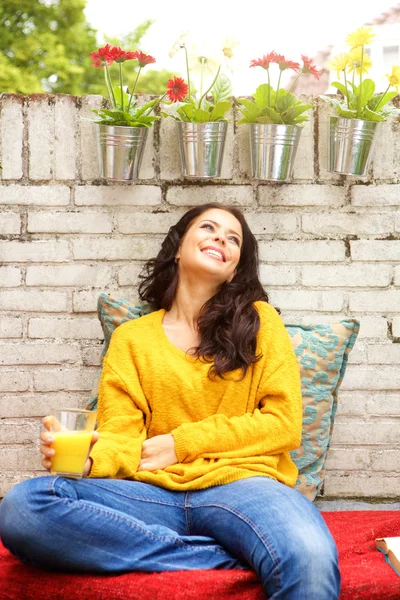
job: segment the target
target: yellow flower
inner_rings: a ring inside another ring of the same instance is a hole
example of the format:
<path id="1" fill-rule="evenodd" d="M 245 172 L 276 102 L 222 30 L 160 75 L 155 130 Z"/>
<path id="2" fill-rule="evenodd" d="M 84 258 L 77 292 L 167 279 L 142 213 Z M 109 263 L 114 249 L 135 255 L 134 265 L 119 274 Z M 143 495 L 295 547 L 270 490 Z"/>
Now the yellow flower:
<path id="1" fill-rule="evenodd" d="M 338 77 L 340 76 L 340 72 L 344 71 L 348 65 L 349 63 L 350 58 L 349 54 L 345 53 L 341 53 L 333 57 L 332 61 L 328 63 L 329 68 L 336 71 Z"/>
<path id="2" fill-rule="evenodd" d="M 180 49 L 184 47 L 186 38 L 188 34 L 187 32 L 183 32 L 175 42 L 171 48 L 169 52 L 169 57 L 172 58 Z"/>
<path id="3" fill-rule="evenodd" d="M 362 62 L 362 73 L 367 73 L 372 66 L 372 62 L 369 56 L 366 52 L 362 52 L 362 48 L 354 48 L 350 53 L 349 58 L 348 69 L 347 69 L 350 74 L 354 69 L 359 76 L 361 69 L 361 60 Z"/>
<path id="4" fill-rule="evenodd" d="M 387 74 L 386 77 L 388 78 L 390 85 L 391 85 L 397 88 L 400 84 L 400 66 L 393 65 L 392 68 L 392 72 L 391 74 Z"/>
<path id="5" fill-rule="evenodd" d="M 235 38 L 231 36 L 228 36 L 223 40 L 222 45 L 222 51 L 225 57 L 229 59 L 231 59 L 232 58 L 234 53 L 233 50 L 239 45 L 239 41 Z"/>
<path id="6" fill-rule="evenodd" d="M 352 48 L 357 48 L 357 47 L 370 44 L 373 39 L 374 39 L 375 35 L 372 31 L 372 27 L 361 27 L 354 32 L 348 35 L 346 40 L 346 44 Z"/>

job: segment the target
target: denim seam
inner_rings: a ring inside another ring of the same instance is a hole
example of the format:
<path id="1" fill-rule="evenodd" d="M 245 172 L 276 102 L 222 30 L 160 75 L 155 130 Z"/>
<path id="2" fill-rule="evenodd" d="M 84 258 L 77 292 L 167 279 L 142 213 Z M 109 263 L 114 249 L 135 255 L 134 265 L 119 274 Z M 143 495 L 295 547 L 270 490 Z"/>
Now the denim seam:
<path id="1" fill-rule="evenodd" d="M 111 490 L 105 486 L 98 485 L 92 481 L 90 483 L 99 489 L 106 490 L 111 493 L 118 495 L 125 498 L 130 499 L 137 501 L 150 502 L 156 504 L 168 506 L 174 506 L 172 507 L 182 508 L 182 505 L 178 503 L 167 502 L 156 500 L 149 498 L 138 497 L 134 495 L 127 495 L 117 491 Z"/>
<path id="2" fill-rule="evenodd" d="M 252 528 L 254 532 L 264 544 L 274 562 L 275 566 L 273 570 L 273 577 L 276 583 L 277 590 L 282 589 L 279 572 L 279 562 L 275 552 L 269 541 L 262 531 L 260 531 L 257 525 L 246 515 L 228 505 L 217 503 L 208 503 L 204 504 L 200 504 L 192 505 L 192 509 L 204 507 L 214 507 L 223 509 L 235 515 Z"/>

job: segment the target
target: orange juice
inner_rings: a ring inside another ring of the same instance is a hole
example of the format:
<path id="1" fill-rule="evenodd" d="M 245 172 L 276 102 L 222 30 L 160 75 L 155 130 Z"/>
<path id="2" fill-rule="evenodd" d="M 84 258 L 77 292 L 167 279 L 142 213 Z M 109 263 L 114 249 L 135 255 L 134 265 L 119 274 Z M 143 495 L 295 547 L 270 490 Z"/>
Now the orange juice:
<path id="1" fill-rule="evenodd" d="M 50 446 L 55 450 L 55 454 L 51 460 L 51 474 L 62 474 L 81 477 L 83 472 L 87 456 L 89 451 L 90 443 L 92 436 L 92 431 L 74 431 L 52 432 L 55 442 Z"/>

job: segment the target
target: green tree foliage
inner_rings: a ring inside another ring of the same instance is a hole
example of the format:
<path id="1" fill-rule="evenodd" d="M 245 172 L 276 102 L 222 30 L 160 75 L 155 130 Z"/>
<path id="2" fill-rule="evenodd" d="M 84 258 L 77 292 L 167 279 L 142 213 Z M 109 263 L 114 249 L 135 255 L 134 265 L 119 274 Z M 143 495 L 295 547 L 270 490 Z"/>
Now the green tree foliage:
<path id="1" fill-rule="evenodd" d="M 87 23 L 84 11 L 86 0 L 0 0 L 0 92 L 18 93 L 27 94 L 45 92 L 64 93 L 77 95 L 86 94 L 106 94 L 103 70 L 92 67 L 89 53 L 98 49 L 97 32 Z M 165 91 L 167 81 L 173 74 L 166 70 L 158 71 L 147 66 L 141 73 L 137 91 L 158 95 Z M 128 50 L 147 50 L 141 47 L 141 40 L 153 22 L 148 20 L 141 24 L 131 33 L 121 38 L 110 38 L 105 40 Z M 124 64 L 125 83 L 128 87 L 132 86 L 135 79 L 135 61 L 129 61 Z"/>

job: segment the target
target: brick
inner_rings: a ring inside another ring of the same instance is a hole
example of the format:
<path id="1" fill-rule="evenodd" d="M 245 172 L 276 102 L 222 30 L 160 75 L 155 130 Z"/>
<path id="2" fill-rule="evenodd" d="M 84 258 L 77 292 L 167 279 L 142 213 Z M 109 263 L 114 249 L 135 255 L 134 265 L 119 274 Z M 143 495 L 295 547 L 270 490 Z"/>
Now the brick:
<path id="1" fill-rule="evenodd" d="M 298 148 L 294 164 L 294 170 L 293 177 L 294 181 L 301 180 L 312 180 L 314 176 L 314 127 L 313 108 L 312 108 L 302 114 L 310 119 L 302 129 Z M 313 96 L 303 94 L 299 97 L 303 102 L 313 104 Z"/>
<path id="2" fill-rule="evenodd" d="M 400 337 L 400 317 L 394 317 L 392 323 L 392 330 L 393 336 L 398 337 Z"/>
<path id="3" fill-rule="evenodd" d="M 163 212 L 154 214 L 150 213 L 142 213 L 136 212 L 135 214 L 129 213 L 119 213 L 117 216 L 118 230 L 122 233 L 140 233 L 167 234 L 170 227 L 178 222 L 184 212 L 175 212 L 170 213 Z"/>
<path id="4" fill-rule="evenodd" d="M 295 285 L 297 281 L 297 268 L 290 266 L 278 266 L 261 264 L 260 267 L 260 279 L 263 286 L 282 286 Z"/>
<path id="5" fill-rule="evenodd" d="M 36 391 L 44 392 L 51 391 L 91 391 L 93 383 L 98 372 L 98 368 L 86 368 L 76 369 L 55 369 L 49 370 L 43 369 L 36 369 L 34 375 L 34 387 Z"/>
<path id="6" fill-rule="evenodd" d="M 0 213 L 0 234 L 19 234 L 21 229 L 21 218 L 19 214 L 13 213 L 6 213 L 2 212 L 4 213 Z"/>
<path id="7" fill-rule="evenodd" d="M 6 370 L 0 369 L 0 388 L 2 393 L 7 392 L 24 392 L 30 389 L 32 382 L 33 372 L 19 370 L 15 368 L 11 370 Z"/>
<path id="8" fill-rule="evenodd" d="M 44 343 L 30 343 L 24 339 L 24 343 L 12 342 L 0 342 L 0 365 L 25 365 L 48 364 L 75 363 L 80 361 L 80 348 L 77 346 L 69 346 L 65 344 L 57 344 L 48 342 Z"/>
<path id="9" fill-rule="evenodd" d="M 333 182 L 340 181 L 341 177 L 339 174 L 328 172 L 328 156 L 329 122 L 329 117 L 332 116 L 332 110 L 329 104 L 325 101 L 317 97 L 315 100 L 318 113 L 318 158 L 319 180 L 322 181 L 328 181 Z"/>
<path id="10" fill-rule="evenodd" d="M 29 178 L 32 180 L 45 180 L 52 179 L 54 174 L 54 166 L 53 164 L 54 152 L 53 146 L 54 142 L 54 106 L 50 95 L 44 94 L 36 94 L 28 97 L 28 133 L 29 155 Z"/>
<path id="11" fill-rule="evenodd" d="M 15 267 L 0 267 L 0 287 L 17 287 L 21 285 L 22 281 L 22 274 L 20 269 Z"/>
<path id="12" fill-rule="evenodd" d="M 64 262 L 68 260 L 69 256 L 69 249 L 67 241 L 59 241 L 55 240 L 45 241 L 40 240 L 38 241 L 25 242 L 15 241 L 0 241 L 0 261 L 7 262 Z"/>
<path id="13" fill-rule="evenodd" d="M 55 179 L 60 180 L 71 180 L 75 179 L 76 173 L 76 111 L 76 97 L 68 95 L 58 94 L 55 97 L 54 118 L 55 136 L 54 143 L 55 165 Z"/>
<path id="14" fill-rule="evenodd" d="M 373 241 L 362 240 L 358 241 L 350 241 L 351 254 L 352 260 L 363 261 L 400 261 L 400 241 L 395 240 L 387 241 Z"/>
<path id="15" fill-rule="evenodd" d="M 247 222 L 251 230 L 254 235 L 265 234 L 274 234 L 278 235 L 286 233 L 291 233 L 297 231 L 297 218 L 295 214 L 275 213 L 269 213 L 262 212 L 258 213 L 246 213 L 245 216 Z"/>
<path id="16" fill-rule="evenodd" d="M 52 318 L 48 319 L 38 318 L 30 318 L 28 326 L 28 336 L 31 338 L 43 338 L 66 339 L 78 340 L 79 339 L 103 339 L 103 333 L 99 321 L 96 319 L 84 318 L 76 319 L 62 319 Z"/>
<path id="17" fill-rule="evenodd" d="M 48 414 L 51 408 L 57 409 L 85 407 L 87 403 L 88 397 L 88 393 L 61 393 L 50 394 L 31 394 L 23 395 L 19 394 L 7 396 L 3 396 L 2 401 L 2 418 L 37 417 L 42 417 Z"/>
<path id="18" fill-rule="evenodd" d="M 123 286 L 127 286 L 138 285 L 139 281 L 139 273 L 143 270 L 144 263 L 138 264 L 132 264 L 121 268 L 118 272 L 118 281 L 119 285 Z"/>
<path id="19" fill-rule="evenodd" d="M 366 396 L 364 392 L 345 392 L 340 389 L 339 396 L 338 406 L 337 413 L 337 417 L 342 416 L 360 416 L 364 417 L 367 412 L 367 400 Z"/>
<path id="20" fill-rule="evenodd" d="M 283 309 L 281 316 L 285 324 L 290 325 L 305 325 L 326 324 L 330 325 L 330 324 L 339 322 L 345 317 L 341 314 L 325 314 L 322 312 L 314 312 L 309 310 L 305 313 L 298 310 L 289 310 Z"/>
<path id="21" fill-rule="evenodd" d="M 375 144 L 372 159 L 372 166 L 374 179 L 393 179 L 397 170 L 394 149 L 395 145 L 394 141 L 394 133 L 391 119 L 390 121 L 380 123 L 375 134 Z"/>
<path id="22" fill-rule="evenodd" d="M 378 497 L 387 498 L 389 497 L 398 498 L 400 491 L 400 479 L 398 475 L 388 476 L 358 473 L 356 477 L 352 474 L 346 473 L 331 473 L 327 471 L 324 488 L 325 496 L 342 498 L 347 497 L 370 497 L 374 498 Z"/>
<path id="23" fill-rule="evenodd" d="M 135 184 L 130 186 L 118 186 L 114 185 L 106 186 L 78 186 L 75 190 L 75 204 L 78 206 L 96 205 L 117 206 L 127 205 L 130 206 L 154 206 L 160 204 L 162 199 L 162 192 L 161 187 L 150 185 L 139 185 Z"/>
<path id="24" fill-rule="evenodd" d="M 374 235 L 387 234 L 393 232 L 393 215 L 386 214 L 382 215 L 347 214 L 343 213 L 337 213 L 333 214 L 324 214 L 312 215 L 308 214 L 302 216 L 302 230 L 307 233 L 322 235 L 363 235 L 361 234 Z"/>
<path id="25" fill-rule="evenodd" d="M 380 420 L 378 427 L 376 422 L 368 422 L 351 420 L 351 422 L 343 423 L 336 421 L 333 433 L 332 440 L 333 445 L 339 444 L 350 445 L 370 445 L 368 446 L 387 444 L 399 444 L 399 438 L 398 434 L 400 422 L 397 425 L 392 421 L 387 422 Z"/>
<path id="26" fill-rule="evenodd" d="M 0 204 L 13 205 L 25 205 L 48 206 L 64 206 L 69 204 L 70 200 L 70 190 L 67 186 L 39 185 L 35 186 L 21 185 L 9 185 L 5 186 L 0 186 Z"/>
<path id="27" fill-rule="evenodd" d="M 357 449 L 353 448 L 349 449 L 341 448 L 334 448 L 329 451 L 326 465 L 326 469 L 330 471 L 345 470 L 356 471 L 364 469 L 369 469 L 371 464 L 371 451 L 366 449 Z"/>
<path id="28" fill-rule="evenodd" d="M 395 217 L 394 224 L 395 222 L 395 227 L 394 227 L 396 232 L 400 232 L 400 217 L 398 213 Z"/>
<path id="29" fill-rule="evenodd" d="M 400 448 L 398 449 L 389 449 L 381 450 L 372 454 L 372 470 L 380 472 L 389 472 L 400 473 Z"/>
<path id="30" fill-rule="evenodd" d="M 39 439 L 41 423 L 39 422 L 0 421 L 0 438 L 3 444 L 23 444 L 35 442 Z"/>
<path id="31" fill-rule="evenodd" d="M 50 233 L 112 233 L 112 221 L 109 215 L 102 213 L 61 212 L 55 212 L 51 213 L 47 212 L 37 212 L 28 214 L 28 232 L 37 233 L 47 232 Z"/>
<path id="32" fill-rule="evenodd" d="M 187 206 L 191 206 L 199 205 L 210 202 L 219 202 L 223 204 L 227 204 L 243 206 L 251 206 L 255 204 L 254 195 L 253 190 L 251 186 L 226 186 L 209 185 L 199 187 L 195 186 L 187 187 L 188 186 L 170 187 L 167 191 L 167 202 L 173 205 Z"/>
<path id="33" fill-rule="evenodd" d="M 181 177 L 180 157 L 180 153 L 178 141 L 177 124 L 173 118 L 166 118 L 161 120 L 160 125 L 160 177 L 164 180 L 173 180 Z M 170 143 L 172 139 L 174 143 Z"/>
<path id="34" fill-rule="evenodd" d="M 358 265 L 354 264 L 337 265 L 333 266 L 324 265 L 318 266 L 304 266 L 302 269 L 302 283 L 307 286 L 346 287 L 385 287 L 389 285 L 391 281 L 391 268 L 388 266 L 384 266 L 373 264 Z"/>
<path id="35" fill-rule="evenodd" d="M 375 393 L 372 392 L 367 395 L 366 400 L 367 413 L 374 416 L 380 416 L 397 417 L 399 416 L 400 394 L 391 392 Z"/>
<path id="36" fill-rule="evenodd" d="M 102 96 L 98 95 L 87 95 L 82 97 L 81 102 L 81 108 L 79 116 L 80 134 L 79 141 L 81 156 L 81 176 L 83 180 L 89 180 L 98 179 L 100 175 L 98 148 L 98 127 L 94 122 L 86 119 L 95 119 L 96 115 L 92 112 L 92 109 L 100 110 L 103 100 Z"/>
<path id="37" fill-rule="evenodd" d="M 101 291 L 105 290 L 100 290 L 83 291 L 73 292 L 73 313 L 79 313 L 96 312 L 98 299 Z"/>
<path id="38" fill-rule="evenodd" d="M 2 310 L 30 312 L 34 311 L 47 312 L 66 312 L 69 308 L 69 303 L 67 294 L 63 292 L 43 291 L 23 291 L 6 291 L 0 292 L 0 304 Z"/>
<path id="39" fill-rule="evenodd" d="M 370 364 L 400 364 L 400 344 L 386 343 L 388 344 L 381 344 L 369 345 L 367 350 L 368 362 Z"/>
<path id="40" fill-rule="evenodd" d="M 0 468 L 2 471 L 11 470 L 17 471 L 23 469 L 39 469 L 41 466 L 41 455 L 38 446 L 30 444 L 9 448 L 0 446 Z"/>
<path id="41" fill-rule="evenodd" d="M 342 311 L 344 303 L 344 294 L 337 292 L 325 292 L 294 290 L 286 290 L 284 291 L 270 290 L 270 296 L 272 304 L 282 309 L 291 310 L 296 310 L 333 311 Z"/>
<path id="42" fill-rule="evenodd" d="M 268 206 L 316 206 L 339 207 L 345 205 L 345 191 L 344 187 L 324 185 L 309 185 L 291 184 L 287 185 L 283 184 L 278 187 L 266 186 L 259 186 L 259 200 L 261 205 Z"/>
<path id="43" fill-rule="evenodd" d="M 400 205 L 400 184 L 380 184 L 378 185 L 355 185 L 351 187 L 351 199 L 352 205 L 365 207 L 368 206 L 396 206 Z"/>
<path id="44" fill-rule="evenodd" d="M 400 384 L 400 368 L 385 365 L 378 368 L 375 366 L 369 366 L 349 365 L 346 372 L 344 379 L 341 385 L 341 390 L 366 390 L 370 393 L 375 390 L 380 391 L 391 390 L 398 391 Z"/>
<path id="45" fill-rule="evenodd" d="M 360 321 L 360 330 L 358 336 L 359 339 L 366 338 L 380 338 L 387 339 L 387 323 L 386 318 L 382 317 L 372 317 L 363 315 L 359 316 L 355 315 Z"/>
<path id="46" fill-rule="evenodd" d="M 359 341 L 358 340 L 355 346 L 352 350 L 349 356 L 349 364 L 363 364 L 367 362 L 367 349 L 364 343 Z"/>
<path id="47" fill-rule="evenodd" d="M 345 257 L 345 247 L 343 243 L 338 241 L 285 241 L 275 240 L 271 242 L 259 242 L 260 259 L 267 262 L 328 262 L 344 261 Z"/>
<path id="48" fill-rule="evenodd" d="M 17 180 L 23 178 L 23 102 L 24 100 L 22 95 L 8 94 L 3 94 L 1 100 L 1 124 L 0 129 L 1 161 L 2 169 L 1 176 L 3 180 Z"/>
<path id="49" fill-rule="evenodd" d="M 129 260 L 146 260 L 156 255 L 160 249 L 161 244 L 161 240 L 156 240 L 152 238 L 145 239 L 141 239 L 133 237 L 121 239 L 111 238 L 91 239 L 93 238 L 73 240 L 73 255 L 76 260 L 104 260 L 111 261 L 128 259 Z"/>
<path id="50" fill-rule="evenodd" d="M 66 266 L 27 266 L 26 283 L 29 286 L 73 287 L 79 286 L 84 287 L 92 286 L 95 287 L 104 287 L 110 283 L 112 276 L 112 272 L 109 267 L 73 264 Z"/>
<path id="51" fill-rule="evenodd" d="M 400 286 L 400 265 L 395 267 L 395 272 L 394 283 L 396 286 Z"/>
<path id="52" fill-rule="evenodd" d="M 100 366 L 102 357 L 102 343 L 101 345 L 91 346 L 87 346 L 82 349 L 83 363 L 86 366 Z"/>
<path id="53" fill-rule="evenodd" d="M 369 290 L 371 291 L 356 292 L 350 293 L 350 311 L 369 312 L 379 313 L 388 311 L 389 312 L 400 312 L 400 290 L 398 291 L 389 290 L 381 291 Z"/>
<path id="54" fill-rule="evenodd" d="M 241 124 L 236 126 L 236 140 L 235 138 L 238 159 L 237 162 L 237 167 L 235 171 L 235 178 L 243 181 L 247 181 L 251 179 L 250 147 L 249 134 L 249 126 L 246 124 Z M 242 118 L 242 115 L 236 107 L 234 111 L 236 122 Z"/>
<path id="55" fill-rule="evenodd" d="M 23 326 L 22 319 L 15 317 L 8 317 L 0 316 L 0 338 L 22 338 L 22 330 Z"/>

